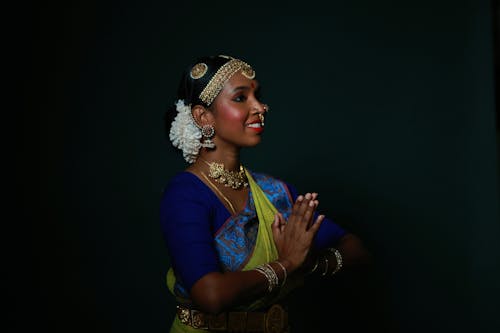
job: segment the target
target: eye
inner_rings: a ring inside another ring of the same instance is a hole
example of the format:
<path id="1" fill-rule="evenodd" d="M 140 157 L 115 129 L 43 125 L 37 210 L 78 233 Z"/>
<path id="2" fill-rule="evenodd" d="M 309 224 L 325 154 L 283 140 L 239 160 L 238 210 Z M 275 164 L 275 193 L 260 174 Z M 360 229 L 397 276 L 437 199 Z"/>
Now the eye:
<path id="1" fill-rule="evenodd" d="M 238 95 L 232 99 L 234 100 L 232 101 L 238 102 L 242 102 L 246 101 L 247 97 L 245 95 L 241 94 L 242 95 Z"/>

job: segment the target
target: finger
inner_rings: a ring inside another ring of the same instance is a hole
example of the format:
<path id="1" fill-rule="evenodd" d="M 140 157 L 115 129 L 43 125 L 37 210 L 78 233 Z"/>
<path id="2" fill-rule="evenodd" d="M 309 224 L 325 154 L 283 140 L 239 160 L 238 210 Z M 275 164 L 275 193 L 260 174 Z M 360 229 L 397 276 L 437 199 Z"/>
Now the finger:
<path id="1" fill-rule="evenodd" d="M 286 224 L 286 221 L 284 217 L 281 213 L 278 213 L 279 223 L 279 227 L 281 232 L 284 232 Z"/>
<path id="2" fill-rule="evenodd" d="M 303 218 L 305 225 L 307 229 L 311 226 L 314 213 L 315 209 L 316 209 L 317 201 L 315 201 L 311 200 L 309 203 L 307 208 L 303 216 Z"/>
<path id="3" fill-rule="evenodd" d="M 278 226 L 280 223 L 280 218 L 279 213 L 275 213 L 274 217 L 273 226 Z"/>
<path id="4" fill-rule="evenodd" d="M 303 195 L 299 195 L 296 200 L 293 206 L 292 211 L 290 218 L 294 218 L 297 216 L 298 216 L 299 209 L 304 199 L 304 197 Z"/>
<path id="5" fill-rule="evenodd" d="M 299 210 L 300 221 L 304 228 L 308 228 L 310 219 L 315 208 L 315 201 L 312 200 L 312 195 L 308 192 L 305 196 L 304 200 Z"/>
<path id="6" fill-rule="evenodd" d="M 312 200 L 316 200 L 318 196 L 318 193 L 314 192 L 312 194 Z"/>
<path id="7" fill-rule="evenodd" d="M 297 217 L 298 217 L 300 222 L 304 222 L 304 215 L 310 206 L 311 198 L 312 197 L 310 193 L 306 193 L 302 202 L 301 203 L 300 207 L 298 208 Z"/>
<path id="8" fill-rule="evenodd" d="M 315 217 L 317 209 L 319 205 L 319 201 L 318 200 L 314 200 L 314 208 L 312 213 L 308 221 L 308 230 L 311 227 L 314 222 Z"/>
<path id="9" fill-rule="evenodd" d="M 275 214 L 274 220 L 272 224 L 272 230 L 274 237 L 279 236 L 280 232 L 281 232 L 280 223 L 279 215 L 277 214 Z"/>
<path id="10" fill-rule="evenodd" d="M 287 222 L 283 215 L 281 215 L 283 214 L 278 212 L 277 214 L 279 222 L 280 227 L 281 225 L 285 225 Z"/>
<path id="11" fill-rule="evenodd" d="M 323 215 L 319 215 L 316 219 L 312 226 L 309 228 L 308 232 L 310 232 L 314 235 L 316 234 L 319 229 L 321 225 L 324 220 L 325 216 Z"/>
<path id="12" fill-rule="evenodd" d="M 282 224 L 286 224 L 286 220 L 282 214 L 283 213 L 277 212 L 279 213 L 276 213 L 280 225 Z"/>

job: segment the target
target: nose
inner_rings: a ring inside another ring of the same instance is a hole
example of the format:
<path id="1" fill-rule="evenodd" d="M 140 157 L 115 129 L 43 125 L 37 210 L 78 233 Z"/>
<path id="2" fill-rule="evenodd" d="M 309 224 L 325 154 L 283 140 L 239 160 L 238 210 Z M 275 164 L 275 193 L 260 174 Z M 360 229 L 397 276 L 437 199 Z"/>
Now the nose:
<path id="1" fill-rule="evenodd" d="M 262 114 L 267 113 L 269 110 L 269 106 L 266 104 L 260 103 L 260 102 L 254 106 L 253 107 L 252 109 L 254 114 L 258 114 L 256 113 Z"/>

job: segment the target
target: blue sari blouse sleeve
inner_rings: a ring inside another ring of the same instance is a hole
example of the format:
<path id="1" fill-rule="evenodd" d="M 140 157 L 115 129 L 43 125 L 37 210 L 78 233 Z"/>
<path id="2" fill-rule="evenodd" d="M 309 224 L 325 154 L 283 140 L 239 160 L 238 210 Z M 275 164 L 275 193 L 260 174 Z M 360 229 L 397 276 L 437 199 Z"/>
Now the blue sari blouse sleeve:
<path id="1" fill-rule="evenodd" d="M 337 224 L 330 219 L 325 217 L 325 218 L 320 227 L 314 241 L 314 248 L 318 250 L 322 250 L 331 247 L 335 246 L 342 237 L 348 233 Z M 298 193 L 294 186 L 287 183 L 286 184 L 292 198 L 292 202 L 296 202 L 295 201 L 298 196 Z M 317 211 L 315 214 L 315 219 L 319 214 Z"/>
<path id="2" fill-rule="evenodd" d="M 214 245 L 214 233 L 230 215 L 220 201 L 208 187 L 194 175 L 188 172 L 182 172 L 175 176 L 166 187 L 161 198 L 160 211 L 160 219 L 163 236 L 166 242 L 168 253 L 178 282 L 189 292 L 194 284 L 205 275 L 211 272 L 221 272 L 217 251 Z M 330 219 L 325 218 L 314 240 L 314 248 L 320 250 L 334 246 L 347 232 Z M 285 183 L 294 202 L 298 195 L 295 187 Z"/>
<path id="3" fill-rule="evenodd" d="M 180 283 L 189 291 L 196 281 L 208 273 L 220 270 L 216 252 L 213 243 L 213 235 L 211 223 L 211 199 L 210 194 L 201 182 L 197 182 L 194 175 L 182 173 L 175 176 L 165 189 L 161 201 L 160 211 L 161 227 L 175 274 Z"/>

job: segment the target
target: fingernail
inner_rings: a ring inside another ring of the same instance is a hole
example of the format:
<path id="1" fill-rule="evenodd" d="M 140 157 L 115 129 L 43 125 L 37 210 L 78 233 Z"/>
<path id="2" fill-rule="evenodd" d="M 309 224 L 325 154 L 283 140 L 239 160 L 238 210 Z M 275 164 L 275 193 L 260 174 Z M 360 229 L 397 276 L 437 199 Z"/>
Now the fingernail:
<path id="1" fill-rule="evenodd" d="M 299 202 L 303 200 L 305 198 L 301 195 L 300 194 L 297 198 L 297 202 L 298 200 Z"/>
<path id="2" fill-rule="evenodd" d="M 311 199 L 311 194 L 309 193 L 308 192 L 305 196 L 306 199 Z"/>
<path id="3" fill-rule="evenodd" d="M 315 201 L 310 201 L 309 204 L 310 207 L 314 207 L 315 205 Z"/>

